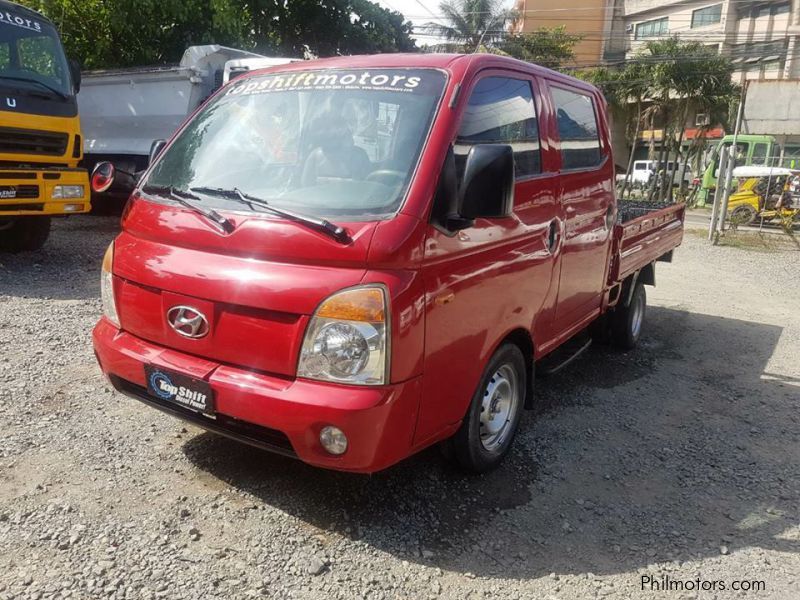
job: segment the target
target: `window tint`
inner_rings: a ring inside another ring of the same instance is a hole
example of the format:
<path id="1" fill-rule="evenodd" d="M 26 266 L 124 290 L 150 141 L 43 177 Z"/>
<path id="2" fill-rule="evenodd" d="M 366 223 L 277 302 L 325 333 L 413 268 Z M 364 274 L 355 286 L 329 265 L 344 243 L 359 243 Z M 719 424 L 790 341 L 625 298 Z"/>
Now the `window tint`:
<path id="1" fill-rule="evenodd" d="M 668 17 L 661 18 L 648 21 L 637 24 L 635 30 L 635 39 L 640 39 L 665 35 L 668 31 Z"/>
<path id="2" fill-rule="evenodd" d="M 0 70 L 8 70 L 10 63 L 10 59 L 9 44 L 0 42 Z"/>
<path id="3" fill-rule="evenodd" d="M 454 149 L 458 174 L 462 175 L 467 155 L 473 145 L 485 143 L 509 144 L 513 147 L 516 177 L 520 178 L 541 172 L 540 150 L 538 126 L 530 83 L 522 80 L 500 77 L 488 77 L 479 81 L 473 90 L 457 137 Z"/>
<path id="4" fill-rule="evenodd" d="M 597 123 L 592 100 L 589 96 L 559 88 L 553 87 L 552 92 L 556 110 L 559 135 L 561 143 L 562 169 L 569 169 L 590 167 L 598 165 L 601 160 L 600 142 Z"/>

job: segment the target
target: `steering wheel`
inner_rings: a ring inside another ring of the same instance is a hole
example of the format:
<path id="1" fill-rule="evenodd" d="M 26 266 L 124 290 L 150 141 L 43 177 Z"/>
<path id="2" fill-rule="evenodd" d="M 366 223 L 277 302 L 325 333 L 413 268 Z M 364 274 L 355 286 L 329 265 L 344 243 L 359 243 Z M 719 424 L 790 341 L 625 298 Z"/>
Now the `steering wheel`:
<path id="1" fill-rule="evenodd" d="M 387 169 L 381 169 L 367 174 L 366 181 L 380 183 L 389 187 L 402 183 L 405 179 L 406 173 L 397 170 Z"/>

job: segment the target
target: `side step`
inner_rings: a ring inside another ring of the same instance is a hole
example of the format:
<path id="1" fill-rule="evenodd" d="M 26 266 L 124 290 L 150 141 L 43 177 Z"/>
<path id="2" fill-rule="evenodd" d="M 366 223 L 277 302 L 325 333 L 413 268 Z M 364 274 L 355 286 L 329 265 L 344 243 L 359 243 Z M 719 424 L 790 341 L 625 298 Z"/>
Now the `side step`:
<path id="1" fill-rule="evenodd" d="M 574 361 L 590 347 L 592 343 L 592 338 L 587 335 L 578 335 L 537 363 L 536 375 L 549 376 L 559 371 Z"/>

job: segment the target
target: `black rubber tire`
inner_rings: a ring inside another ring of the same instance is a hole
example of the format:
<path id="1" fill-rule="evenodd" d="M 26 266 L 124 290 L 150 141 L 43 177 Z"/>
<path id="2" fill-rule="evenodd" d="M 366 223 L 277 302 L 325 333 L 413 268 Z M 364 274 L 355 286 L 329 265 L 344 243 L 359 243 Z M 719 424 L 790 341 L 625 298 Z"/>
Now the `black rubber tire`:
<path id="1" fill-rule="evenodd" d="M 453 461 L 465 470 L 474 473 L 484 473 L 497 467 L 508 452 L 513 442 L 523 410 L 528 382 L 524 356 L 518 346 L 508 343 L 500 347 L 491 358 L 480 380 L 460 428 L 452 438 L 443 444 L 444 456 L 451 456 Z M 511 428 L 501 446 L 493 451 L 486 450 L 480 439 L 480 419 L 483 394 L 491 378 L 501 366 L 506 364 L 515 370 L 517 386 L 517 396 L 516 408 L 509 417 L 508 423 Z"/>
<path id="2" fill-rule="evenodd" d="M 19 217 L 10 222 L 10 226 L 6 221 L 0 229 L 0 251 L 13 252 L 34 251 L 43 247 L 49 237 L 51 222 L 49 217 Z"/>
<path id="3" fill-rule="evenodd" d="M 633 349 L 640 339 L 646 314 L 646 292 L 642 283 L 637 282 L 628 303 L 615 308 L 611 318 L 612 322 L 612 340 L 614 345 L 625 350 Z M 638 327 L 635 326 L 634 321 L 638 310 L 642 311 Z"/>
<path id="4" fill-rule="evenodd" d="M 751 206 L 747 205 L 743 205 L 736 208 L 732 211 L 729 218 L 729 222 L 736 225 L 745 226 L 752 224 L 755 220 L 757 216 L 756 210 Z"/>

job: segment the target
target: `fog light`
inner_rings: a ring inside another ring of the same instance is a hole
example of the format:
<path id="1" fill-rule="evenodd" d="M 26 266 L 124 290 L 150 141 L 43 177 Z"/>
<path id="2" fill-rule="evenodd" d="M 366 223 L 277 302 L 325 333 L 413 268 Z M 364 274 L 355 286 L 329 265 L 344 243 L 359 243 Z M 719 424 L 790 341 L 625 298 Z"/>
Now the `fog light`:
<path id="1" fill-rule="evenodd" d="M 82 204 L 65 204 L 63 207 L 63 211 L 66 212 L 80 212 L 84 210 L 84 205 Z"/>
<path id="2" fill-rule="evenodd" d="M 333 426 L 326 426 L 321 430 L 319 438 L 320 442 L 327 452 L 336 455 L 342 455 L 347 449 L 348 443 L 345 434 L 339 429 Z"/>
<path id="3" fill-rule="evenodd" d="M 81 198 L 84 196 L 84 185 L 58 185 L 53 188 L 52 197 L 54 199 Z"/>

